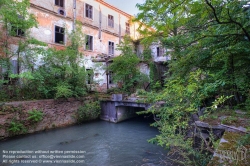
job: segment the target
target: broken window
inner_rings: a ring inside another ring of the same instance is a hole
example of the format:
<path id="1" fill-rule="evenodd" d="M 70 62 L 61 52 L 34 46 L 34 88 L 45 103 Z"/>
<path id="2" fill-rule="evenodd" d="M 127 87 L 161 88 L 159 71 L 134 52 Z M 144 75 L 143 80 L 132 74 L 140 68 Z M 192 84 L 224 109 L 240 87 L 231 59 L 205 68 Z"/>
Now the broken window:
<path id="1" fill-rule="evenodd" d="M 64 44 L 64 36 L 65 28 L 59 27 L 60 26 L 55 26 L 55 43 Z"/>
<path id="2" fill-rule="evenodd" d="M 86 40 L 84 41 L 86 41 L 85 45 L 85 49 L 88 50 L 93 50 L 93 36 L 86 35 Z"/>
<path id="3" fill-rule="evenodd" d="M 109 53 L 108 51 L 109 55 L 114 55 L 114 42 L 109 41 L 109 49 L 108 47 Z"/>
<path id="4" fill-rule="evenodd" d="M 108 76 L 109 80 L 109 84 L 113 84 L 113 72 L 111 71 L 109 71 L 109 78 Z"/>
<path id="5" fill-rule="evenodd" d="M 15 26 L 11 26 L 11 35 L 14 36 L 25 36 L 25 34 L 24 30 Z"/>
<path id="6" fill-rule="evenodd" d="M 125 33 L 128 34 L 130 34 L 130 24 L 128 23 L 126 23 L 126 29 Z"/>
<path id="7" fill-rule="evenodd" d="M 55 0 L 55 5 L 62 7 L 64 7 L 64 0 Z"/>
<path id="8" fill-rule="evenodd" d="M 94 74 L 93 69 L 86 69 L 87 75 L 87 84 L 93 84 L 93 78 Z"/>
<path id="9" fill-rule="evenodd" d="M 108 26 L 114 28 L 114 17 L 112 15 L 108 15 Z"/>
<path id="10" fill-rule="evenodd" d="M 157 47 L 157 57 L 162 56 L 163 56 L 163 49 L 161 47 Z"/>
<path id="11" fill-rule="evenodd" d="M 9 23 L 8 24 L 8 29 L 10 33 L 11 36 L 25 36 L 25 29 L 21 27 L 19 27 L 21 26 L 17 24 L 19 23 L 11 22 Z M 18 18 L 20 22 L 24 21 L 24 17 L 20 15 L 18 15 Z"/>
<path id="12" fill-rule="evenodd" d="M 93 7 L 91 5 L 87 4 L 85 4 L 85 17 L 92 19 L 93 19 Z"/>
<path id="13" fill-rule="evenodd" d="M 138 57 L 142 56 L 141 55 L 140 46 L 139 44 L 135 44 L 135 48 L 134 46 L 135 50 L 135 52 Z"/>

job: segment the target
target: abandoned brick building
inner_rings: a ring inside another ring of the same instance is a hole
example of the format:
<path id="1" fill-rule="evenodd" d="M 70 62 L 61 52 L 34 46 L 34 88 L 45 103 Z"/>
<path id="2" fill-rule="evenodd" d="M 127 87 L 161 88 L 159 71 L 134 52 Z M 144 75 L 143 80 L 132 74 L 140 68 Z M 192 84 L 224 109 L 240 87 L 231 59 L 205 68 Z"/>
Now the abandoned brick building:
<path id="1" fill-rule="evenodd" d="M 31 36 L 39 40 L 48 44 L 48 47 L 55 47 L 59 49 L 64 48 L 67 41 L 67 36 L 65 32 L 66 28 L 70 33 L 74 28 L 76 19 L 82 24 L 82 31 L 86 36 L 85 43 L 80 51 L 83 52 L 84 63 L 86 70 L 93 70 L 93 79 L 98 81 L 98 91 L 104 91 L 112 85 L 112 80 L 111 75 L 105 71 L 105 69 L 101 67 L 95 67 L 97 62 L 104 66 L 107 65 L 107 61 L 113 57 L 120 55 L 120 52 L 116 50 L 117 45 L 119 44 L 125 35 L 129 35 L 133 40 L 137 41 L 142 37 L 138 31 L 139 23 L 131 21 L 133 16 L 109 4 L 103 0 L 30 0 L 30 7 L 29 11 L 36 17 L 38 24 L 38 28 L 32 28 L 30 31 Z M 165 50 L 161 48 L 158 44 L 154 44 L 151 48 L 153 58 L 157 62 L 165 62 L 169 57 L 165 55 Z M 145 73 L 149 74 L 149 68 L 146 64 L 141 64 L 140 68 Z M 141 53 L 143 49 L 143 46 L 137 44 L 137 54 Z M 23 31 L 17 31 L 17 37 L 23 37 Z M 16 67 L 16 57 L 12 57 L 12 64 Z M 13 70 L 14 74 L 17 70 Z"/>

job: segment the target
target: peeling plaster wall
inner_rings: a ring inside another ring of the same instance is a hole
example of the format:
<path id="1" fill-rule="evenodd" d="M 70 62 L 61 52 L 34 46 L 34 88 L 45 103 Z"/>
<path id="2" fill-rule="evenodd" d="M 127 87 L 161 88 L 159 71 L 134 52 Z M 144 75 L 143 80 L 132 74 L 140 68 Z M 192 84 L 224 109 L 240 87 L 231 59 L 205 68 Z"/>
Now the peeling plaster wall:
<path id="1" fill-rule="evenodd" d="M 55 0 L 42 0 L 44 1 L 38 0 L 30 0 L 30 3 L 33 5 L 39 6 L 41 10 L 45 9 L 46 10 L 50 10 L 50 11 L 55 13 L 56 14 L 57 14 L 59 9 L 64 9 L 66 13 L 65 15 L 68 17 L 73 18 L 73 0 L 64 0 L 64 7 L 62 7 L 55 5 Z"/>
<path id="2" fill-rule="evenodd" d="M 106 66 L 105 62 L 92 62 L 92 61 L 91 57 L 84 57 L 84 65 L 86 69 L 93 69 L 94 71 L 94 78 L 93 76 L 94 81 L 98 83 L 101 86 L 107 82 L 106 76 L 106 72 L 105 68 Z"/>
<path id="3" fill-rule="evenodd" d="M 65 17 L 59 15 L 55 15 L 50 13 L 49 12 L 40 10 L 36 8 L 31 8 L 30 12 L 31 11 L 34 14 L 37 19 L 38 23 L 38 28 L 35 28 L 35 27 L 31 29 L 31 36 L 33 36 L 33 37 L 49 44 L 63 46 L 63 45 L 55 43 L 55 34 L 54 30 L 56 25 L 61 27 L 65 27 L 68 32 L 71 32 L 72 30 L 73 21 L 71 20 L 65 19 Z M 65 34 L 65 40 L 67 43 L 67 37 Z"/>
<path id="4" fill-rule="evenodd" d="M 83 54 L 84 64 L 87 69 L 94 69 L 94 80 L 98 82 L 102 92 L 107 86 L 107 77 L 105 69 L 106 65 L 105 58 L 119 56 L 121 52 L 116 50 L 117 46 L 120 42 L 125 34 L 126 27 L 126 23 L 130 23 L 130 35 L 132 39 L 137 40 L 143 37 L 136 31 L 140 24 L 137 22 L 131 22 L 132 16 L 118 9 L 102 0 L 76 0 L 76 5 L 75 16 L 76 20 L 82 24 L 82 31 L 85 35 L 89 35 L 93 36 L 93 50 L 85 50 L 85 44 L 79 49 Z M 55 5 L 55 0 L 47 0 L 43 1 L 37 0 L 30 0 L 31 6 L 29 10 L 37 19 L 38 23 L 38 27 L 36 29 L 35 27 L 30 29 L 30 35 L 35 38 L 48 44 L 48 47 L 54 47 L 58 49 L 63 49 L 67 43 L 68 39 L 65 33 L 65 45 L 61 44 L 55 43 L 55 26 L 65 27 L 67 32 L 70 33 L 73 28 L 74 17 L 73 0 L 64 0 L 64 7 L 60 7 Z M 85 9 L 87 3 L 93 7 L 93 17 L 92 19 L 85 17 Z M 108 15 L 112 15 L 114 18 L 114 28 L 108 26 Z M 109 55 L 109 42 L 114 42 L 114 55 Z M 102 62 L 98 63 L 91 61 L 96 58 L 103 58 Z M 66 15 L 60 15 L 58 10 L 64 10 Z M 143 51 L 143 47 L 139 45 L 139 51 L 142 52 Z M 152 54 L 155 55 L 154 49 L 152 46 Z M 144 66 L 142 70 L 147 72 Z M 42 64 L 39 61 L 37 64 L 38 65 Z M 15 45 L 15 39 L 12 44 Z M 40 55 L 38 59 L 42 59 Z M 142 28 L 146 28 L 144 25 Z M 14 50 L 16 48 L 13 46 Z M 17 41 L 21 39 L 16 40 Z"/>
<path id="5" fill-rule="evenodd" d="M 106 33 L 102 33 L 102 38 L 100 39 L 99 40 L 98 35 L 99 31 L 91 28 L 89 27 L 83 27 L 83 32 L 86 36 L 87 35 L 93 36 L 93 51 L 85 50 L 84 51 L 84 55 L 86 56 L 90 56 L 94 58 L 97 56 L 104 54 L 108 55 L 108 43 L 109 41 L 114 42 L 115 47 L 114 50 L 114 56 L 116 56 L 120 55 L 119 51 L 115 50 L 117 48 L 117 44 L 119 44 L 119 38 L 116 37 Z M 83 45 L 83 49 L 85 49 L 84 47 Z"/>
<path id="6" fill-rule="evenodd" d="M 170 60 L 171 60 L 171 54 L 172 50 L 171 49 L 167 49 L 163 48 L 162 47 L 160 43 L 153 43 L 150 48 L 151 50 L 152 56 L 155 62 L 164 62 Z M 162 56 L 157 56 L 157 47 L 159 47 L 163 49 L 162 54 Z"/>
<path id="7" fill-rule="evenodd" d="M 83 52 L 84 66 L 88 69 L 94 69 L 94 81 L 98 82 L 100 87 L 96 88 L 102 91 L 107 87 L 107 78 L 105 69 L 106 65 L 105 62 L 95 63 L 91 60 L 94 58 L 101 57 L 104 55 L 108 55 L 108 47 L 109 41 L 114 42 L 114 56 L 119 56 L 121 52 L 116 50 L 118 44 L 120 40 L 119 35 L 119 24 L 121 24 L 121 35 L 124 34 L 126 27 L 126 22 L 129 22 L 130 18 L 105 5 L 93 0 L 76 0 L 76 20 L 82 22 L 82 32 L 86 35 L 93 36 L 93 50 L 85 50 L 85 44 L 80 49 L 80 51 Z M 38 28 L 31 28 L 31 35 L 40 40 L 49 44 L 49 47 L 55 47 L 59 49 L 63 49 L 64 45 L 54 43 L 55 34 L 54 29 L 55 25 L 65 27 L 69 33 L 73 27 L 73 1 L 65 1 L 65 5 L 64 9 L 66 13 L 66 17 L 57 14 L 60 7 L 54 5 L 54 0 L 50 0 L 43 2 L 36 0 L 31 0 L 32 6 L 30 12 L 36 16 L 38 23 Z M 85 5 L 88 4 L 93 7 L 93 19 L 90 19 L 85 16 Z M 110 13 L 114 18 L 114 28 L 108 27 L 108 16 Z M 100 21 L 101 19 L 101 38 L 99 38 L 99 33 Z M 65 40 L 67 43 L 67 36 L 65 36 Z"/>
<path id="8" fill-rule="evenodd" d="M 150 74 L 150 70 L 149 65 L 144 63 L 140 63 L 138 66 L 140 70 L 140 72 L 147 75 L 148 77 Z"/>

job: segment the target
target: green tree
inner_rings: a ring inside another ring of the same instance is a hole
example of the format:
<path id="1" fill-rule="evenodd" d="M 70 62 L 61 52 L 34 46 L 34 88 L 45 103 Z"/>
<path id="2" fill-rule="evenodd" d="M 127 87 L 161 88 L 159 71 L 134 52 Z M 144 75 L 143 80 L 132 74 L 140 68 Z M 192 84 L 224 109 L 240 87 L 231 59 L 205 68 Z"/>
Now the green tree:
<path id="1" fill-rule="evenodd" d="M 76 29 L 72 31 L 72 32 L 68 34 L 69 42 L 64 50 L 57 50 L 54 48 L 49 48 L 42 58 L 43 65 L 38 68 L 33 74 L 33 80 L 31 83 L 36 85 L 37 89 L 43 96 L 45 98 L 78 97 L 85 95 L 87 89 L 86 80 L 87 74 L 83 65 L 82 54 L 79 50 L 83 43 L 84 35 L 81 30 L 80 24 L 77 24 Z"/>
<path id="2" fill-rule="evenodd" d="M 144 39 L 149 41 L 158 40 L 162 41 L 163 45 L 174 50 L 171 54 L 172 58 L 170 62 L 170 71 L 174 77 L 185 77 L 192 71 L 199 68 L 206 72 L 214 75 L 214 80 L 220 80 L 226 84 L 220 87 L 214 91 L 214 94 L 226 93 L 228 95 L 233 94 L 236 103 L 243 102 L 246 97 L 249 96 L 249 69 L 249 37 L 249 10 L 244 11 L 243 5 L 247 2 L 239 1 L 227 1 L 226 4 L 223 0 L 215 1 L 210 1 L 206 0 L 200 1 L 194 1 L 190 0 L 186 1 L 165 1 L 159 0 L 153 1 L 147 0 L 143 5 L 137 5 L 142 12 L 139 14 L 137 19 L 145 22 L 151 26 L 155 27 L 156 31 L 147 38 L 151 39 Z"/>
<path id="3" fill-rule="evenodd" d="M 0 28 L 0 70 L 0 85 L 2 89 L 0 95 L 1 100 L 7 100 L 11 98 L 16 99 L 22 99 L 23 95 L 21 95 L 21 88 L 15 85 L 10 85 L 17 80 L 21 82 L 24 80 L 18 79 L 21 72 L 21 70 L 34 68 L 34 61 L 31 61 L 31 59 L 36 59 L 37 55 L 42 53 L 44 50 L 41 46 L 46 46 L 46 44 L 39 41 L 29 36 L 29 29 L 37 26 L 37 22 L 33 14 L 30 14 L 28 10 L 30 6 L 29 0 L 18 1 L 12 0 L 2 0 L 0 3 L 0 23 L 1 21 Z M 11 61 L 13 59 L 15 59 L 17 63 L 13 67 Z M 13 76 L 13 71 L 18 74 Z M 25 64 L 24 61 L 30 62 Z M 5 84 L 5 86 L 2 85 Z"/>
<path id="4" fill-rule="evenodd" d="M 121 55 L 114 58 L 113 61 L 107 69 L 113 72 L 113 76 L 114 82 L 116 82 L 122 84 L 122 85 L 121 89 L 125 92 L 129 92 L 130 93 L 134 92 L 136 88 L 142 85 L 142 83 L 147 81 L 147 77 L 145 74 L 141 73 L 138 67 L 140 60 L 137 56 L 134 51 L 134 44 L 133 46 L 132 41 L 129 37 L 125 37 L 123 42 L 121 42 L 120 46 L 119 44 L 117 50 L 121 51 Z"/>
<path id="5" fill-rule="evenodd" d="M 10 71 L 10 67 L 9 60 L 14 56 L 15 56 L 23 50 L 19 46 L 16 50 L 10 47 L 11 44 L 22 45 L 20 44 L 24 42 L 25 36 L 28 36 L 28 30 L 33 27 L 37 26 L 37 24 L 36 20 L 34 16 L 28 12 L 28 9 L 30 5 L 29 0 L 18 1 L 12 0 L 2 0 L 0 3 L 0 16 L 1 14 L 0 20 L 1 24 L 0 29 L 1 27 L 0 38 L 0 58 L 1 66 L 7 67 L 7 71 Z M 17 36 L 22 36 L 18 38 L 13 38 Z"/>
<path id="6" fill-rule="evenodd" d="M 207 106 L 211 106 L 206 101 L 209 99 L 215 99 L 216 96 L 234 96 L 233 98 L 225 97 L 226 101 L 230 106 L 237 105 L 242 103 L 249 107 L 250 64 L 249 51 L 250 38 L 249 10 L 242 8 L 247 3 L 244 1 L 235 1 L 231 0 L 227 1 L 219 0 L 215 1 L 205 0 L 184 0 L 168 1 L 158 0 L 146 0 L 144 4 L 136 4 L 141 11 L 137 16 L 137 20 L 141 20 L 147 24 L 156 28 L 156 31 L 150 33 L 145 30 L 141 32 L 149 35 L 143 40 L 150 42 L 157 40 L 162 42 L 164 47 L 172 49 L 171 56 L 171 61 L 169 61 L 169 70 L 171 77 L 167 80 L 163 92 L 156 94 L 156 97 L 150 99 L 151 102 L 165 101 L 166 105 L 159 110 L 155 108 L 150 109 L 149 112 L 157 113 L 161 120 L 153 124 L 158 127 L 161 133 L 155 140 L 159 144 L 167 147 L 171 145 L 185 149 L 181 152 L 187 152 L 188 148 L 192 154 L 186 156 L 197 156 L 195 151 L 192 148 L 192 139 L 189 145 L 182 141 L 186 139 L 186 133 L 189 128 L 188 122 L 192 113 L 196 112 L 198 107 Z M 202 163 L 198 163 L 193 160 L 188 160 L 185 165 L 202 165 Z M 184 157 L 184 164 L 186 159 Z"/>
<path id="7" fill-rule="evenodd" d="M 29 0 L 18 1 L 12 0 L 8 1 L 4 0 L 0 2 L 1 9 L 0 12 L 1 16 L 0 20 L 2 23 L 0 34 L 0 45 L 1 43 L 0 52 L 0 65 L 3 70 L 2 71 L 0 77 L 5 79 L 1 80 L 0 84 L 3 91 L 1 89 L 0 96 L 1 100 L 11 100 L 9 99 L 20 100 L 34 98 L 48 98 L 75 97 L 86 95 L 86 73 L 83 65 L 82 58 L 83 55 L 79 52 L 79 48 L 83 45 L 84 36 L 81 30 L 81 26 L 77 25 L 73 31 L 67 35 L 69 39 L 66 48 L 63 50 L 57 50 L 53 48 L 48 48 L 46 44 L 30 37 L 28 30 L 33 27 L 38 26 L 35 17 L 29 13 L 28 9 L 30 5 Z M 17 69 L 18 69 L 17 75 L 12 73 L 12 67 L 10 61 L 13 57 L 18 61 Z M 10 79 L 18 79 L 20 84 L 10 85 L 9 82 Z M 20 67 L 21 66 L 22 70 L 27 72 L 21 72 Z M 12 49 L 14 44 L 16 48 Z"/>

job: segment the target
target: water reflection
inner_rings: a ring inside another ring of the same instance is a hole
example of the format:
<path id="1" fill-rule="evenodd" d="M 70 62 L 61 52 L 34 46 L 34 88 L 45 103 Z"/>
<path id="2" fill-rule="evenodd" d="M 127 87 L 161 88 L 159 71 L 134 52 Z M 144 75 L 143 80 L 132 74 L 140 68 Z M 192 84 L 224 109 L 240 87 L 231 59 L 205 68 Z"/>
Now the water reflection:
<path id="1" fill-rule="evenodd" d="M 147 163 L 153 165 L 161 165 L 161 160 L 166 152 L 163 148 L 148 143 L 147 140 L 158 134 L 158 131 L 154 128 L 149 126 L 150 121 L 141 117 L 129 120 L 116 124 L 103 121 L 96 121 L 59 129 L 42 132 L 11 139 L 0 142 L 0 149 L 9 151 L 12 150 L 48 150 L 53 151 L 58 150 L 62 151 L 71 150 L 77 150 L 86 151 L 84 160 L 85 164 L 63 164 L 64 166 L 69 165 L 109 166 L 131 166 L 142 165 Z M 34 165 L 51 166 L 62 165 L 57 163 L 49 164 L 37 164 Z M 33 165 L 35 164 L 22 164 L 12 164 L 17 166 L 28 165 Z M 0 157 L 2 157 L 2 153 Z"/>

